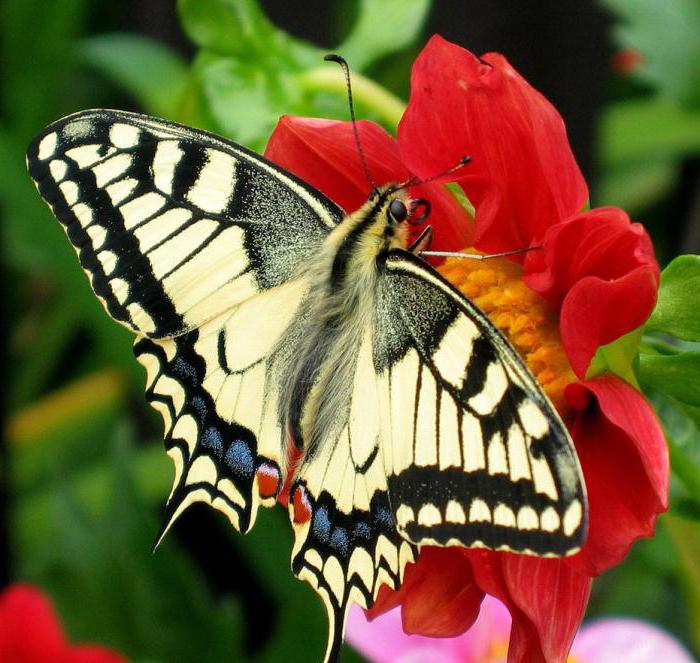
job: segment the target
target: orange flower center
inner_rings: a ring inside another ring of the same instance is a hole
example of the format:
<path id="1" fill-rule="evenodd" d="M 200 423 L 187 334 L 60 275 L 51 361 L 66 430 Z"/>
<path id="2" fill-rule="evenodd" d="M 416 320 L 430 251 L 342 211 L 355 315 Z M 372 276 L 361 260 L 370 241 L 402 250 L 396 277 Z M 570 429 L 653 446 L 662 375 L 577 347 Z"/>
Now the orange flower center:
<path id="1" fill-rule="evenodd" d="M 437 270 L 479 307 L 510 341 L 561 415 L 566 415 L 566 403 L 564 397 L 564 388 L 576 379 L 562 346 L 558 328 L 558 317 L 548 303 L 524 283 L 521 265 L 505 259 L 490 259 L 486 261 L 456 258 L 449 258 Z"/>

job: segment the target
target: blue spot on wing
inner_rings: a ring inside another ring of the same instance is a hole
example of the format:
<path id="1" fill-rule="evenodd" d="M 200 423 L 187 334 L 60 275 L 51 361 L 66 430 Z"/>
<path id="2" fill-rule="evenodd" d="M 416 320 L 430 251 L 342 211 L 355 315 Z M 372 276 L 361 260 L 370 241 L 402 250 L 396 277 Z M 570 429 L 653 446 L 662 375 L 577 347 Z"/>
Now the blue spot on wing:
<path id="1" fill-rule="evenodd" d="M 364 521 L 359 521 L 354 524 L 353 531 L 353 538 L 358 539 L 369 540 L 372 535 L 372 529 L 368 523 Z"/>
<path id="2" fill-rule="evenodd" d="M 343 557 L 347 557 L 349 550 L 349 540 L 347 532 L 343 527 L 336 527 L 333 532 L 330 538 L 330 545 Z"/>
<path id="3" fill-rule="evenodd" d="M 331 525 L 326 507 L 321 507 L 314 513 L 313 522 L 313 530 L 314 534 L 322 543 L 326 543 L 329 538 L 331 527 Z"/>
<path id="4" fill-rule="evenodd" d="M 202 435 L 202 446 L 214 452 L 218 458 L 222 456 L 224 443 L 222 435 L 219 429 L 214 427 L 208 427 Z"/>
<path id="5" fill-rule="evenodd" d="M 225 462 L 236 475 L 244 477 L 248 477 L 252 475 L 255 469 L 255 461 L 249 444 L 242 440 L 238 439 L 233 441 L 229 447 L 225 455 Z"/>
<path id="6" fill-rule="evenodd" d="M 379 507 L 375 514 L 375 518 L 378 523 L 385 528 L 392 528 L 395 526 L 391 512 L 388 508 L 384 507 Z"/>
<path id="7" fill-rule="evenodd" d="M 172 371 L 174 376 L 182 382 L 186 383 L 189 388 L 196 388 L 198 385 L 198 376 L 197 371 L 194 365 L 186 361 L 184 357 L 177 356 L 172 363 Z"/>
<path id="8" fill-rule="evenodd" d="M 202 397 L 198 395 L 193 395 L 190 400 L 190 404 L 196 413 L 197 416 L 200 423 L 204 422 L 210 414 L 210 410 L 206 402 Z"/>

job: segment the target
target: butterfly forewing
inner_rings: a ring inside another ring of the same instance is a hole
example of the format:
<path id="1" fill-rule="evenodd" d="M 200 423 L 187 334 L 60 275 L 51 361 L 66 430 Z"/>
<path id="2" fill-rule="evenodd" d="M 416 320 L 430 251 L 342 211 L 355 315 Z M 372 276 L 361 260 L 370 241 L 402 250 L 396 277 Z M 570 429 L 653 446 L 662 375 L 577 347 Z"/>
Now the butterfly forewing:
<path id="1" fill-rule="evenodd" d="M 189 503 L 203 500 L 224 512 L 236 528 L 245 531 L 253 524 L 258 504 L 272 504 L 282 481 L 280 457 L 284 441 L 278 411 L 277 366 L 290 352 L 281 339 L 292 340 L 298 306 L 309 286 L 301 274 L 333 226 L 342 219 L 342 211 L 322 195 L 256 154 L 213 135 L 154 118 L 118 111 L 100 110 L 77 113 L 48 126 L 30 145 L 27 157 L 29 170 L 39 190 L 65 228 L 95 291 L 111 316 L 138 334 L 134 352 L 147 370 L 147 398 L 164 418 L 166 449 L 175 462 L 176 476 L 166 512 L 164 531 Z"/>
<path id="2" fill-rule="evenodd" d="M 375 357 L 376 369 L 388 376 L 390 435 L 384 441 L 389 493 L 398 529 L 411 542 L 422 544 L 479 546 L 542 555 L 566 555 L 579 549 L 585 535 L 585 491 L 575 451 L 563 423 L 511 347 L 478 309 L 422 261 L 405 252 L 395 252 L 386 260 L 377 307 Z"/>
<path id="3" fill-rule="evenodd" d="M 261 157 L 213 135 L 154 118 L 120 111 L 95 110 L 78 113 L 56 122 L 36 137 L 28 151 L 28 166 L 40 192 L 64 226 L 95 291 L 112 318 L 151 338 L 165 338 L 196 328 L 226 308 L 292 279 L 316 252 L 330 229 L 342 218 L 342 212 L 324 196 Z"/>

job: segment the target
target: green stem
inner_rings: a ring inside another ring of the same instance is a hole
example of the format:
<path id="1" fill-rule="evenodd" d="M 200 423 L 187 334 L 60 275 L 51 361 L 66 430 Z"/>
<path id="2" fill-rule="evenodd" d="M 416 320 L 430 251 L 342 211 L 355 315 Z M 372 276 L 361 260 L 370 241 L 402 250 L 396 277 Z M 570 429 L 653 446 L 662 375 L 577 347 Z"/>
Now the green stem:
<path id="1" fill-rule="evenodd" d="M 696 499 L 700 496 L 700 472 L 685 450 L 669 432 L 665 426 L 664 430 L 669 449 L 670 462 L 673 472 L 683 485 L 690 496 Z"/>
<path id="2" fill-rule="evenodd" d="M 353 73 L 352 77 L 353 93 L 354 98 L 366 108 L 379 116 L 387 126 L 396 127 L 405 109 L 405 104 L 401 99 L 370 79 L 360 74 Z M 308 70 L 298 76 L 298 80 L 303 89 L 309 92 L 326 91 L 345 96 L 347 92 L 344 76 L 339 69 L 325 66 Z"/>
<path id="3" fill-rule="evenodd" d="M 698 556 L 700 549 L 700 533 L 696 524 L 673 515 L 666 514 L 662 522 L 669 533 L 677 551 L 681 564 L 681 572 L 684 577 L 683 589 L 686 597 L 691 626 L 691 634 L 696 652 L 700 651 L 700 630 L 697 626 L 700 622 L 700 564 Z"/>

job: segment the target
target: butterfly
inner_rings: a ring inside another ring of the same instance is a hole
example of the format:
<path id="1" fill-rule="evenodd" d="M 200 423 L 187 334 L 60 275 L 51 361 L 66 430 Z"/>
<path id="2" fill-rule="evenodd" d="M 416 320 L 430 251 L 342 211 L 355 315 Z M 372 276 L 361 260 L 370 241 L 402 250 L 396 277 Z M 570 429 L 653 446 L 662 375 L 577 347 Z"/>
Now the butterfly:
<path id="1" fill-rule="evenodd" d="M 420 245 L 407 246 L 407 226 L 417 206 L 400 183 L 376 187 L 360 210 L 348 214 L 314 188 L 259 155 L 212 134 L 153 117 L 115 110 L 88 110 L 63 118 L 39 133 L 28 149 L 28 169 L 39 191 L 65 229 L 94 290 L 109 315 L 136 334 L 134 352 L 147 373 L 146 398 L 164 419 L 166 449 L 176 471 L 161 536 L 190 504 L 203 501 L 221 511 L 243 534 L 253 526 L 259 508 L 273 506 L 284 485 L 289 485 L 289 512 L 295 535 L 292 572 L 312 585 L 327 607 L 329 627 L 326 661 L 339 658 L 346 613 L 353 602 L 371 608 L 382 585 L 399 588 L 407 564 L 416 560 L 422 546 L 471 546 L 546 556 L 565 556 L 579 550 L 585 537 L 587 514 L 585 489 L 574 447 L 562 421 L 512 347 L 481 311 L 420 257 Z M 299 462 L 289 465 L 289 448 L 295 449 Z"/>

